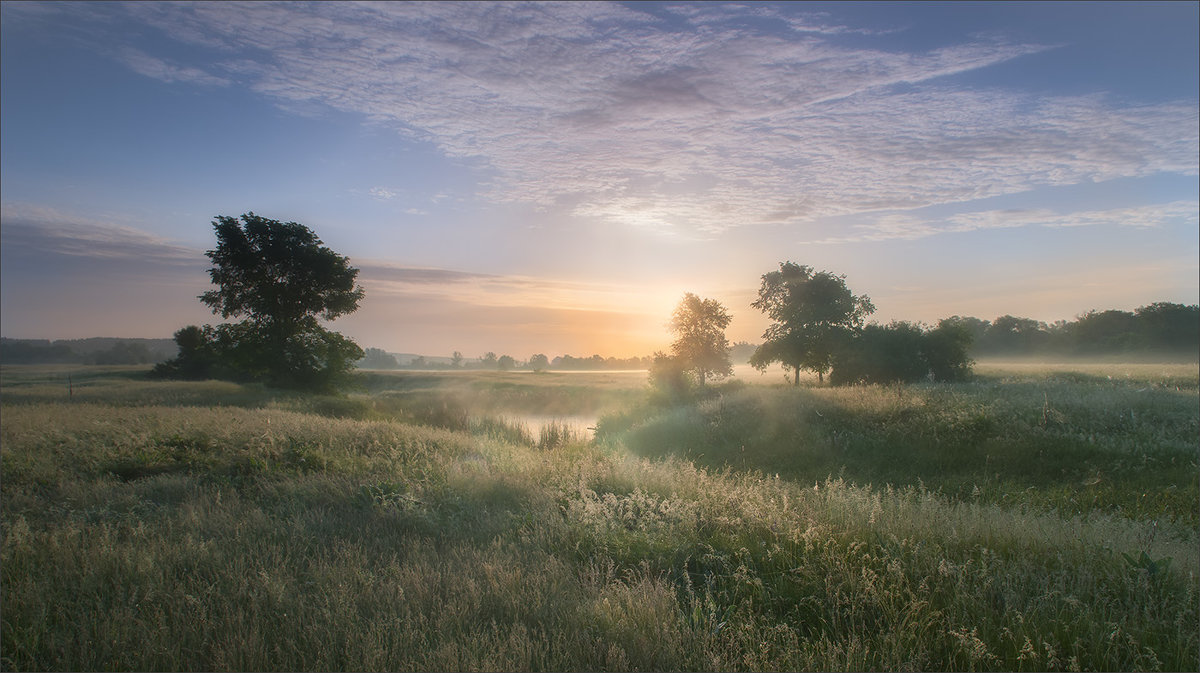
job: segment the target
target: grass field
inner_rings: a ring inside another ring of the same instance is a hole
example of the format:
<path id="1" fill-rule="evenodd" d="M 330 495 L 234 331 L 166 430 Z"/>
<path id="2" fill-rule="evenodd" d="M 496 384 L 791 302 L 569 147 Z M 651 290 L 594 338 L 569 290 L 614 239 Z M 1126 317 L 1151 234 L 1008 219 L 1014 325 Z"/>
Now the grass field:
<path id="1" fill-rule="evenodd" d="M 688 404 L 666 405 L 647 393 L 644 374 L 369 373 L 362 390 L 344 397 L 312 397 L 226 383 L 148 382 L 137 368 L 0 368 L 0 666 L 6 669 L 136 670 L 683 670 L 1195 670 L 1200 667 L 1200 372 L 1195 365 L 982 363 L 977 381 L 957 385 L 839 388 L 731 382 Z M 574 421 L 597 418 L 594 438 Z"/>

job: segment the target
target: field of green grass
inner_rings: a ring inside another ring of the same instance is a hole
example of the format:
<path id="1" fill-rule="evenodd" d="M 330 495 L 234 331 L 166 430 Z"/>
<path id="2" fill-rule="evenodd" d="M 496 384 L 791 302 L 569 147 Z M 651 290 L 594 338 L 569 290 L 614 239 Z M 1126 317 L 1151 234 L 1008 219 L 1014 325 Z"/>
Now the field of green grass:
<path id="1" fill-rule="evenodd" d="M 975 381 L 965 384 L 840 388 L 729 382 L 688 403 L 668 404 L 647 391 L 644 374 L 369 373 L 360 390 L 343 397 L 308 396 L 228 383 L 148 381 L 140 368 L 0 367 L 0 668 L 23 670 L 847 670 L 1197 670 L 1200 666 L 1200 369 L 1195 365 L 1038 365 L 984 362 Z"/>

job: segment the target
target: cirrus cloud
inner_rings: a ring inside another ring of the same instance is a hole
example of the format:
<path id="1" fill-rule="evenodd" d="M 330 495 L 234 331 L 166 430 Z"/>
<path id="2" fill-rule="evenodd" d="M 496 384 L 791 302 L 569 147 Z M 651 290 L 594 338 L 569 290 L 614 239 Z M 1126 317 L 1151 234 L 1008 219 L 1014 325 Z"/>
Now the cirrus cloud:
<path id="1" fill-rule="evenodd" d="M 918 53 L 871 45 L 872 32 L 836 25 L 808 12 L 764 6 L 668 5 L 673 22 L 621 5 L 602 3 L 417 3 L 132 3 L 124 10 L 143 25 L 210 54 L 184 66 L 128 48 L 125 61 L 137 71 L 168 81 L 242 84 L 288 108 L 317 104 L 355 113 L 436 145 L 448 156 L 480 158 L 491 171 L 485 195 L 493 200 L 531 204 L 552 214 L 584 217 L 702 238 L 738 226 L 783 222 L 804 224 L 822 217 L 922 207 L 1027 191 L 1034 188 L 1171 172 L 1196 175 L 1200 139 L 1196 101 L 1134 106 L 1103 95 L 1039 97 L 1004 89 L 965 88 L 950 77 L 1053 49 L 986 36 Z"/>

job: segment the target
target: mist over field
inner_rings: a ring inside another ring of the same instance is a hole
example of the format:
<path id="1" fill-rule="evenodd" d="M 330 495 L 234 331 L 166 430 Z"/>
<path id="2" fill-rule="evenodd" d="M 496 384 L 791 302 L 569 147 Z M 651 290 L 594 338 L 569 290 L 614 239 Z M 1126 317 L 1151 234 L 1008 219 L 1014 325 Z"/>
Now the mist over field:
<path id="1" fill-rule="evenodd" d="M 1200 3 L 252 2 L 7 2 L 0 12 L 0 670 L 1200 670 Z"/>

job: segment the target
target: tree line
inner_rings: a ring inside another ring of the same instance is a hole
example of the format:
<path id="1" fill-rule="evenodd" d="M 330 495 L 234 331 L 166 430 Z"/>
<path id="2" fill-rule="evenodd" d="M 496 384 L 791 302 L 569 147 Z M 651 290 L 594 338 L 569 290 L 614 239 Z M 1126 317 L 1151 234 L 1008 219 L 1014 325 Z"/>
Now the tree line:
<path id="1" fill-rule="evenodd" d="M 955 315 L 932 327 L 900 321 L 884 325 L 865 323 L 875 309 L 869 297 L 852 293 L 840 275 L 787 261 L 762 276 L 757 299 L 750 305 L 771 320 L 758 347 L 743 343 L 731 346 L 724 334 L 732 316 L 720 302 L 687 293 L 672 315 L 669 327 L 674 337 L 669 353 L 658 352 L 651 358 L 549 357 L 536 353 L 524 362 L 491 352 L 471 362 L 456 351 L 449 362 L 417 361 L 417 367 L 510 370 L 650 368 L 652 381 L 667 389 L 706 383 L 732 374 L 731 352 L 750 353 L 749 363 L 761 370 L 778 362 L 798 386 L 803 370 L 836 384 L 962 380 L 970 376 L 972 345 L 995 352 L 1025 352 L 1058 344 L 1132 348 L 1150 345 L 1197 351 L 1197 307 L 1159 303 L 1130 312 L 1112 311 L 1086 314 L 1074 323 L 1051 326 L 1005 315 L 992 323 Z M 400 368 L 394 357 L 379 349 L 362 350 L 354 341 L 320 324 L 355 311 L 365 293 L 348 258 L 331 251 L 309 228 L 294 222 L 282 222 L 247 213 L 240 218 L 219 216 L 212 223 L 218 246 L 204 254 L 213 262 L 208 274 L 216 287 L 197 297 L 222 319 L 241 318 L 238 322 L 180 328 L 174 335 L 178 355 L 155 366 L 153 374 L 162 378 L 217 379 L 260 382 L 274 387 L 330 391 L 346 386 L 355 367 Z"/>
<path id="2" fill-rule="evenodd" d="M 973 317 L 954 316 L 943 321 L 961 327 L 971 334 L 973 342 L 973 354 L 982 356 L 1045 355 L 1072 355 L 1161 354 L 1194 358 L 1200 348 L 1200 306 L 1160 302 L 1140 307 L 1132 312 L 1119 310 L 1091 311 L 1072 321 L 1062 320 L 1049 324 L 1031 319 L 1007 315 L 988 321 Z"/>
<path id="3" fill-rule="evenodd" d="M 576 357 L 568 354 L 551 358 L 541 353 L 532 354 L 527 360 L 519 360 L 508 355 L 496 355 L 493 351 L 473 360 L 464 358 L 461 352 L 456 351 L 448 358 L 417 356 L 403 363 L 396 356 L 378 348 L 367 348 L 363 357 L 356 365 L 363 369 L 408 370 L 477 370 L 500 371 L 568 371 L 641 370 L 648 369 L 653 359 L 649 357 L 632 357 L 628 358 L 606 357 L 596 354 L 589 357 Z"/>
<path id="4" fill-rule="evenodd" d="M 100 338 L 61 340 L 0 338 L 0 362 L 7 364 L 72 364 L 95 365 L 138 365 L 155 363 L 171 357 L 177 350 L 174 343 L 167 339 Z"/>
<path id="5" fill-rule="evenodd" d="M 911 382 L 923 380 L 951 382 L 964 380 L 970 375 L 972 362 L 968 354 L 972 336 L 963 326 L 945 321 L 932 329 L 902 321 L 887 325 L 865 324 L 866 318 L 876 310 L 868 296 L 855 296 L 845 284 L 845 277 L 788 261 L 780 264 L 780 269 L 763 275 L 757 298 L 751 305 L 771 320 L 761 343 L 751 354 L 748 362 L 760 371 L 777 362 L 789 372 L 794 384 L 799 385 L 802 371 L 812 371 L 822 383 L 827 373 L 832 384 Z M 683 391 L 694 381 L 702 389 L 708 380 L 732 374 L 731 346 L 723 334 L 732 317 L 721 303 L 687 293 L 676 309 L 669 326 L 676 338 L 669 353 L 656 353 L 651 375 L 654 385 L 675 395 Z"/>

